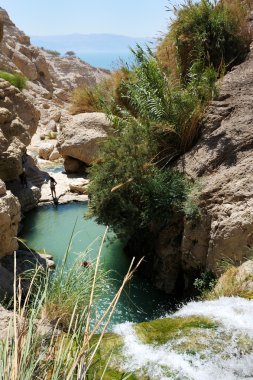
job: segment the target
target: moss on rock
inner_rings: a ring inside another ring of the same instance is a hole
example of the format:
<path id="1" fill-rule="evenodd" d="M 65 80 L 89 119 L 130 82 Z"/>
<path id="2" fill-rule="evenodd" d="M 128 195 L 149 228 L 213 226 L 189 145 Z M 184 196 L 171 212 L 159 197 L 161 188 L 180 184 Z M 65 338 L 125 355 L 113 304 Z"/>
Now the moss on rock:
<path id="1" fill-rule="evenodd" d="M 134 327 L 138 337 L 143 343 L 148 344 L 156 344 L 161 345 L 167 343 L 171 339 L 178 337 L 185 336 L 193 330 L 200 329 L 214 329 L 218 326 L 213 320 L 204 317 L 192 316 L 191 317 L 181 318 L 169 318 L 140 323 Z"/>

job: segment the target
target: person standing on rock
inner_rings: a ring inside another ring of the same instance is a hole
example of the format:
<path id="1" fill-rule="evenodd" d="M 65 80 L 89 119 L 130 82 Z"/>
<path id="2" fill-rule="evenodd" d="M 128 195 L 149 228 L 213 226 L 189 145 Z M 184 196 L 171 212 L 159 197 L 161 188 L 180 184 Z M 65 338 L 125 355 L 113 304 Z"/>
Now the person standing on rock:
<path id="1" fill-rule="evenodd" d="M 49 178 L 50 184 L 51 193 L 53 198 L 53 199 L 57 197 L 56 196 L 55 186 L 57 183 L 54 178 L 50 176 Z"/>

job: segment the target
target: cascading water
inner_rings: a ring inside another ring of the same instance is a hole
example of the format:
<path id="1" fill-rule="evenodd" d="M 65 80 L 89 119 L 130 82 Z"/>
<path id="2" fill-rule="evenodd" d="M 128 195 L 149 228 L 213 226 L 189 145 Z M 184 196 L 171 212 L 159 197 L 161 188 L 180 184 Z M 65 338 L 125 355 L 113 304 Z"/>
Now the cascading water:
<path id="1" fill-rule="evenodd" d="M 139 338 L 134 325 L 130 323 L 119 324 L 114 328 L 114 332 L 121 335 L 124 341 L 121 364 L 121 369 L 127 372 L 132 372 L 140 376 L 145 376 L 149 379 L 156 380 L 232 380 L 253 379 L 253 301 L 240 298 L 220 298 L 219 300 L 198 302 L 190 302 L 175 313 L 168 317 L 173 318 L 182 318 L 194 316 L 207 317 L 215 322 L 216 328 L 206 329 L 201 327 L 193 329 L 185 334 L 177 334 L 165 344 L 160 345 L 156 342 L 147 345 Z"/>

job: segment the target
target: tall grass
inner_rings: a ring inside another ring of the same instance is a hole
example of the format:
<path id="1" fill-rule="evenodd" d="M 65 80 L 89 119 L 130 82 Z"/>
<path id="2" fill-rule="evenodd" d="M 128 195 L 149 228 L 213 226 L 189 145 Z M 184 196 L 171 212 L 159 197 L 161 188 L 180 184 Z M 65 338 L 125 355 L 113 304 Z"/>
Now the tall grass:
<path id="1" fill-rule="evenodd" d="M 26 86 L 27 80 L 25 77 L 20 74 L 17 73 L 13 74 L 8 72 L 2 71 L 0 71 L 0 78 L 4 79 L 20 90 L 22 91 Z"/>
<path id="2" fill-rule="evenodd" d="M 86 379 L 90 369 L 94 364 L 94 358 L 122 291 L 126 282 L 130 280 L 138 265 L 134 268 L 132 263 L 118 291 L 108 307 L 99 319 L 94 318 L 94 310 L 99 290 L 104 282 L 104 274 L 101 279 L 100 259 L 103 245 L 107 231 L 106 228 L 96 260 L 90 268 L 81 268 L 78 262 L 71 270 L 67 271 L 66 264 L 69 251 L 68 247 L 62 264 L 55 273 L 45 272 L 39 266 L 30 278 L 30 287 L 24 300 L 20 283 L 14 280 L 14 304 L 13 319 L 10 324 L 7 339 L 0 341 L 0 380 L 38 380 L 42 379 L 59 380 Z M 91 346 L 91 340 L 97 332 L 101 332 L 95 345 Z M 16 259 L 14 259 L 14 275 L 16 272 Z"/>
<path id="3" fill-rule="evenodd" d="M 226 271 L 219 279 L 215 287 L 211 291 L 203 293 L 203 298 L 208 299 L 216 299 L 222 297 L 229 297 L 236 296 L 248 298 L 253 298 L 253 292 L 251 288 L 247 287 L 247 283 L 252 282 L 253 278 L 253 274 L 248 274 L 247 279 L 245 276 L 241 278 L 238 273 L 238 267 L 230 266 Z"/>
<path id="4" fill-rule="evenodd" d="M 70 111 L 72 114 L 76 114 L 84 112 L 103 112 L 110 107 L 115 103 L 120 106 L 124 106 L 124 100 L 123 96 L 124 92 L 124 89 L 122 85 L 123 80 L 127 80 L 131 75 L 130 69 L 129 71 L 127 67 L 122 66 L 121 68 L 115 71 L 107 78 L 103 80 L 95 86 L 91 87 L 87 86 L 80 87 L 75 89 L 72 93 L 70 98 L 71 102 Z"/>

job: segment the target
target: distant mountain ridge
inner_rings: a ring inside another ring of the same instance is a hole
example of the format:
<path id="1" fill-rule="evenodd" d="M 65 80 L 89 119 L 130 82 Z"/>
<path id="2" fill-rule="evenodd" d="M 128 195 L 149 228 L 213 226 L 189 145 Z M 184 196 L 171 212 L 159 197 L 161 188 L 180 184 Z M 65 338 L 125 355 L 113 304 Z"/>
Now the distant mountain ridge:
<path id="1" fill-rule="evenodd" d="M 67 51 L 71 50 L 78 54 L 90 53 L 95 52 L 127 52 L 129 49 L 129 47 L 134 47 L 138 44 L 144 46 L 147 44 L 151 44 L 155 45 L 155 41 L 154 38 L 148 37 L 132 37 L 119 35 L 109 34 L 70 34 L 68 35 L 37 36 L 32 36 L 31 39 L 32 44 L 41 47 L 48 49 L 56 50 L 63 54 Z"/>

